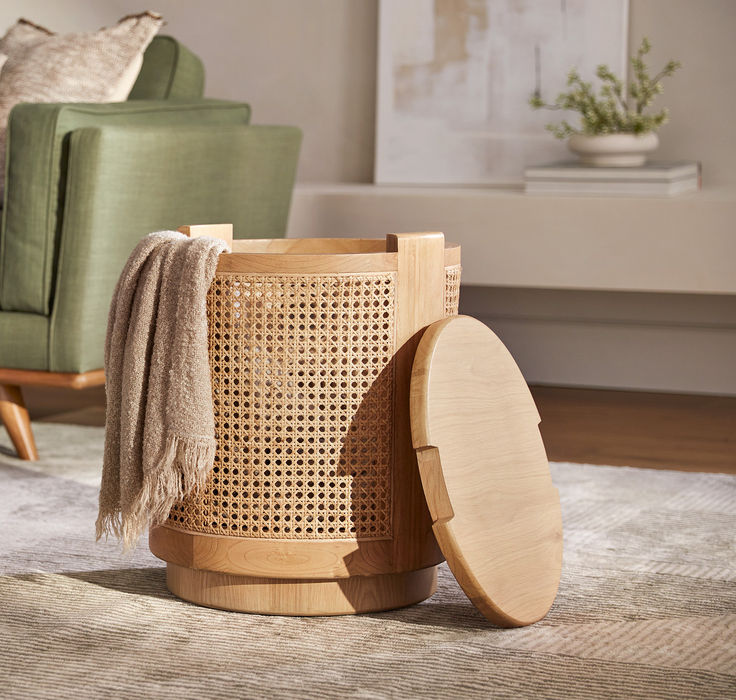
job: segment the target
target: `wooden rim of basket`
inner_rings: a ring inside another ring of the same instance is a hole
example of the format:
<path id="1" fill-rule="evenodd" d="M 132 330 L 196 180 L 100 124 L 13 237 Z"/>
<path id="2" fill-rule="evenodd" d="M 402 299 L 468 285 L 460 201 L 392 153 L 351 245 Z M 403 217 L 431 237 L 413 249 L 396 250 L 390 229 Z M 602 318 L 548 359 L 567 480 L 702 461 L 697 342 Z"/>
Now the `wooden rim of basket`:
<path id="1" fill-rule="evenodd" d="M 215 236 L 227 241 L 231 246 L 232 254 L 221 254 L 217 269 L 217 274 L 238 273 L 275 274 L 392 272 L 398 270 L 398 252 L 389 252 L 389 236 L 385 239 L 357 238 L 233 239 L 231 225 L 182 226 L 179 230 L 191 236 Z M 460 264 L 460 245 L 446 242 L 445 247 L 444 263 L 447 268 Z"/>

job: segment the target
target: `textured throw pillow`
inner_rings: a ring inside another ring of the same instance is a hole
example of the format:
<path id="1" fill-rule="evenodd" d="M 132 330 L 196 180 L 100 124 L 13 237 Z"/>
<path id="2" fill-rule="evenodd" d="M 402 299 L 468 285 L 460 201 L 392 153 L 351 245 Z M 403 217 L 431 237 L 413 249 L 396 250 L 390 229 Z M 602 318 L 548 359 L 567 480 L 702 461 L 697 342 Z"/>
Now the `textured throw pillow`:
<path id="1" fill-rule="evenodd" d="M 162 17 L 150 11 L 125 17 L 115 26 L 88 33 L 59 35 L 21 18 L 0 40 L 0 55 L 7 57 L 0 71 L 0 196 L 4 185 L 5 135 L 9 113 L 16 104 L 23 102 L 111 102 L 124 100 L 132 88 L 141 66 L 143 53 L 163 23 Z"/>

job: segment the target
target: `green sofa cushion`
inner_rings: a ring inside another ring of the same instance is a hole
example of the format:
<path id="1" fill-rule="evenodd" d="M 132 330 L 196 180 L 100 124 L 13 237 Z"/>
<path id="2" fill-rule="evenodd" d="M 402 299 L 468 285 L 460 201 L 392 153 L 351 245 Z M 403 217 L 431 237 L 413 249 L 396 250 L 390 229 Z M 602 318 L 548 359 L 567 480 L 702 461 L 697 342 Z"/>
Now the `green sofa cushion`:
<path id="1" fill-rule="evenodd" d="M 191 125 L 208 126 L 243 125 L 249 122 L 250 110 L 246 104 L 208 100 L 166 100 L 100 104 L 22 104 L 15 107 L 10 116 L 7 146 L 7 181 L 3 229 L 0 233 L 0 309 L 49 315 L 51 308 L 59 241 L 66 197 L 66 174 L 70 134 L 80 128 L 101 126 L 178 126 Z M 107 182 L 106 186 L 115 191 L 116 182 Z"/>
<path id="2" fill-rule="evenodd" d="M 169 36 L 156 36 L 145 52 L 142 68 L 128 98 L 130 100 L 154 100 L 174 98 L 195 98 L 203 96 L 204 86 L 204 69 L 201 60 L 175 39 Z"/>
<path id="3" fill-rule="evenodd" d="M 35 314 L 0 311 L 0 367 L 7 368 L 42 370 L 48 369 L 48 344 L 49 318 Z"/>

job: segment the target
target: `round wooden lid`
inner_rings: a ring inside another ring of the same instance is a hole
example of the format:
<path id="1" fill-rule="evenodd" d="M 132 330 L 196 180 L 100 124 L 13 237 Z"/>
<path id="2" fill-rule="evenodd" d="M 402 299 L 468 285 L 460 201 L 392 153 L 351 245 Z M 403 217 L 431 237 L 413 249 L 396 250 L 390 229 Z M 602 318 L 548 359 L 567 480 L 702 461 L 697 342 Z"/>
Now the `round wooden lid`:
<path id="1" fill-rule="evenodd" d="M 544 617 L 555 599 L 560 577 L 562 558 L 562 526 L 558 490 L 552 485 L 547 458 L 539 430 L 539 415 L 526 383 L 511 355 L 494 333 L 481 322 L 468 316 L 456 316 L 431 324 L 420 341 L 414 361 L 411 383 L 411 427 L 424 491 L 433 522 L 434 533 L 452 571 L 465 593 L 488 620 L 503 627 L 527 625 Z"/>

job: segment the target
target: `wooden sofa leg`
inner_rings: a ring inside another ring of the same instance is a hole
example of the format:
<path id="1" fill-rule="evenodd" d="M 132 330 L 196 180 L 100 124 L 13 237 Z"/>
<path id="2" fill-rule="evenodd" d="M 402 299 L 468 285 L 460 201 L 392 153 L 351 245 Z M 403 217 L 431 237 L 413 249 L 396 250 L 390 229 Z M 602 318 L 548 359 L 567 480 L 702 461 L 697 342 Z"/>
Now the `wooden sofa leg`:
<path id="1" fill-rule="evenodd" d="M 5 426 L 20 459 L 34 461 L 38 459 L 37 451 L 31 427 L 29 415 L 24 403 L 20 387 L 14 385 L 0 384 L 0 420 Z"/>

